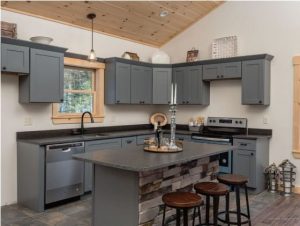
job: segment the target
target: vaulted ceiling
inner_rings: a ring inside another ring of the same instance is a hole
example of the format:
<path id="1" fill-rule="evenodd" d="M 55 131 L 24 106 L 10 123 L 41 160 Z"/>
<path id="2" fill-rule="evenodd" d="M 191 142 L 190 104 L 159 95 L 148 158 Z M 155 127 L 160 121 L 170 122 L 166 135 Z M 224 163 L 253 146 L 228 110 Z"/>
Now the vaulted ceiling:
<path id="1" fill-rule="evenodd" d="M 34 16 L 90 30 L 91 26 L 91 22 L 85 16 L 90 13 L 95 13 L 97 16 L 94 21 L 94 28 L 95 32 L 103 33 L 108 35 L 122 38 L 157 47 L 161 46 L 181 32 L 206 15 L 222 3 L 222 1 L 1 1 L 2 8 L 7 10 Z M 161 14 L 168 14 L 162 17 Z"/>

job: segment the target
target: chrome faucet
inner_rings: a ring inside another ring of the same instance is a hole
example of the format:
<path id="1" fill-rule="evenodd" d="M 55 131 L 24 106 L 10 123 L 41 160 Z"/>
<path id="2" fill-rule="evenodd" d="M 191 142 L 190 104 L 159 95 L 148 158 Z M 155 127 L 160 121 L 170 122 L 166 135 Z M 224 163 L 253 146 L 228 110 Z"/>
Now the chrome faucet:
<path id="1" fill-rule="evenodd" d="M 92 115 L 91 112 L 87 111 L 85 112 L 83 112 L 81 118 L 81 135 L 85 134 L 84 133 L 84 118 L 85 114 L 89 114 L 89 115 L 91 119 L 91 123 L 94 123 L 94 120 Z"/>

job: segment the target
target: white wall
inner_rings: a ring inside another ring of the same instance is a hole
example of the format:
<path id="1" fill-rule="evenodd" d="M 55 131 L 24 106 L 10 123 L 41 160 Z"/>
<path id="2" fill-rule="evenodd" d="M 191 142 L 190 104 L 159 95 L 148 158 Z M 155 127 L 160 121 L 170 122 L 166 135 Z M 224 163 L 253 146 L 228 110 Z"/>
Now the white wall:
<path id="1" fill-rule="evenodd" d="M 17 202 L 16 156 L 16 131 L 39 130 L 69 128 L 80 127 L 77 125 L 53 125 L 51 119 L 51 104 L 18 104 L 18 77 L 14 75 L 1 75 L 1 94 L 2 108 L 1 112 L 2 132 L 1 154 L 2 158 L 1 178 L 2 186 L 2 199 L 1 204 L 3 205 Z M 68 51 L 87 55 L 91 47 L 91 40 L 90 42 L 91 33 L 85 30 L 27 16 L 6 11 L 2 11 L 1 20 L 9 22 L 17 23 L 18 39 L 29 40 L 30 37 L 40 35 L 53 37 L 54 41 L 51 44 L 68 48 Z M 95 34 L 94 39 L 94 48 L 98 57 L 108 57 L 121 56 L 123 52 L 128 51 L 138 53 L 142 60 L 147 61 L 156 49 L 151 47 L 99 34 Z M 91 126 L 137 124 L 148 123 L 150 115 L 154 110 L 154 106 L 105 106 L 105 112 L 106 116 L 103 124 L 92 124 Z M 32 119 L 32 126 L 24 126 L 24 120 L 27 116 Z"/>
<path id="2" fill-rule="evenodd" d="M 238 39 L 238 55 L 246 55 L 264 53 L 268 53 L 275 56 L 271 64 L 271 103 L 270 107 L 253 106 L 242 106 L 240 101 L 241 95 L 241 82 L 232 80 L 228 81 L 216 81 L 211 83 L 211 94 L 210 105 L 207 107 L 179 107 L 177 122 L 182 123 L 186 123 L 190 117 L 199 115 L 210 116 L 247 117 L 249 120 L 249 126 L 257 128 L 269 128 L 273 129 L 273 135 L 270 146 L 270 161 L 278 163 L 287 158 L 291 160 L 298 168 L 297 185 L 300 186 L 300 161 L 293 158 L 291 153 L 292 149 L 292 122 L 293 76 L 292 57 L 296 55 L 300 55 L 300 2 L 234 2 L 225 3 L 161 48 L 171 56 L 173 62 L 180 62 L 185 61 L 186 55 L 186 51 L 194 47 L 199 49 L 200 59 L 207 59 L 211 57 L 211 44 L 213 39 L 233 35 L 237 35 Z M 268 117 L 269 124 L 263 124 L 263 117 Z"/>

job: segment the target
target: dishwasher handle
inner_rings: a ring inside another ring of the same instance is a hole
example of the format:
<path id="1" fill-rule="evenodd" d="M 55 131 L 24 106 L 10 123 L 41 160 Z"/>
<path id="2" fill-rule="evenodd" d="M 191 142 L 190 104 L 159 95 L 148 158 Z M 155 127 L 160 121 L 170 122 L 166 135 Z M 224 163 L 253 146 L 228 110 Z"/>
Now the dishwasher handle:
<path id="1" fill-rule="evenodd" d="M 65 148 L 67 149 L 62 149 L 62 152 L 66 153 L 71 151 L 73 149 L 69 148 Z"/>
<path id="2" fill-rule="evenodd" d="M 46 150 L 49 151 L 55 150 L 56 151 L 61 150 L 63 152 L 68 152 L 73 148 L 84 148 L 84 142 L 77 142 L 73 143 L 68 143 L 56 144 L 46 145 Z"/>

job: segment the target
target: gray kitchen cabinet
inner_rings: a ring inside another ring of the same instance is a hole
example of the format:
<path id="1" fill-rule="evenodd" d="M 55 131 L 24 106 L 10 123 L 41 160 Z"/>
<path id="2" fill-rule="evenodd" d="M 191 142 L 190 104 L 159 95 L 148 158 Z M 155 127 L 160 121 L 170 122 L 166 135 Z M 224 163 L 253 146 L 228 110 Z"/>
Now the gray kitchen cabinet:
<path id="1" fill-rule="evenodd" d="M 108 104 L 130 104 L 130 97 L 131 65 L 129 64 L 118 62 L 107 62 L 105 70 L 105 103 Z"/>
<path id="2" fill-rule="evenodd" d="M 137 145 L 137 140 L 136 136 L 132 136 L 134 137 L 126 137 L 122 138 L 121 143 L 122 141 L 122 148 L 126 149 L 135 148 Z"/>
<path id="3" fill-rule="evenodd" d="M 152 102 L 152 85 L 153 81 L 152 68 L 143 66 L 131 65 L 131 90 L 130 88 L 131 94 L 131 104 L 151 104 Z"/>
<path id="4" fill-rule="evenodd" d="M 153 99 L 152 103 L 155 104 L 169 104 L 171 100 L 171 93 L 172 73 L 172 69 L 170 68 L 153 68 Z"/>
<path id="5" fill-rule="evenodd" d="M 233 173 L 243 175 L 248 178 L 248 187 L 253 188 L 255 193 L 261 193 L 265 188 L 265 182 L 264 169 L 268 166 L 269 162 L 269 140 L 266 136 L 261 138 L 253 139 L 238 139 L 234 138 L 233 142 L 233 146 L 235 146 L 239 149 L 233 151 Z"/>
<path id="6" fill-rule="evenodd" d="M 212 81 L 210 80 L 226 79 L 241 78 L 242 75 L 241 70 L 241 61 L 237 61 L 239 62 L 232 62 L 215 64 L 211 64 L 203 65 L 203 80 Z"/>
<path id="7" fill-rule="evenodd" d="M 22 103 L 30 103 L 39 102 L 43 103 L 48 102 L 48 103 L 59 102 L 63 102 L 63 94 L 64 64 L 64 53 L 43 50 L 30 48 L 30 76 L 20 76 L 19 86 L 20 90 L 19 95 L 19 101 Z"/>
<path id="8" fill-rule="evenodd" d="M 209 83 L 202 80 L 202 65 L 197 66 L 193 66 L 183 67 L 174 68 L 173 73 L 173 78 L 177 85 L 177 104 L 186 104 L 197 105 L 195 104 L 204 105 L 208 105 L 209 103 L 210 96 Z"/>
<path id="9" fill-rule="evenodd" d="M 233 168 L 233 172 L 235 172 L 239 174 L 240 175 L 246 176 L 248 179 L 248 184 L 247 182 L 248 187 L 255 188 L 256 186 L 256 181 L 255 174 L 256 168 L 255 151 L 245 150 L 240 149 L 236 151 L 235 150 L 233 157 L 233 163 L 234 161 Z"/>
<path id="10" fill-rule="evenodd" d="M 4 72 L 8 72 L 22 74 L 29 74 L 29 47 L 15 45 L 2 43 L 1 46 L 1 71 Z"/>
<path id="11" fill-rule="evenodd" d="M 121 138 L 116 138 L 118 139 L 114 139 L 98 140 L 85 142 L 85 152 L 90 152 L 99 150 L 104 149 L 117 149 L 121 148 L 122 145 Z M 91 163 L 87 163 L 86 161 L 85 166 L 85 172 L 84 191 L 87 192 L 92 190 L 92 186 L 93 180 L 92 175 L 93 177 L 93 164 Z"/>
<path id="12" fill-rule="evenodd" d="M 242 105 L 270 105 L 270 61 L 265 59 L 261 59 L 259 60 L 253 60 L 243 61 L 242 66 Z"/>

